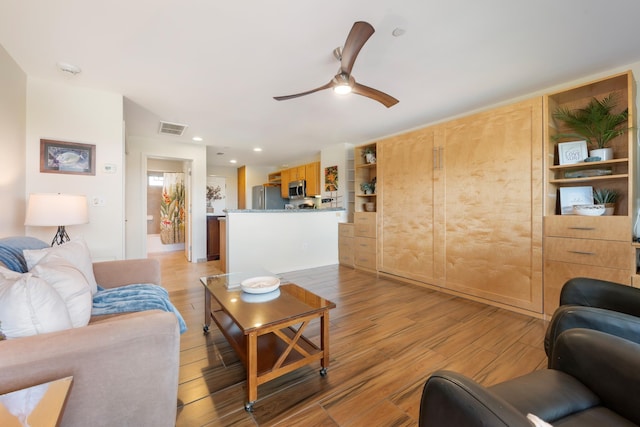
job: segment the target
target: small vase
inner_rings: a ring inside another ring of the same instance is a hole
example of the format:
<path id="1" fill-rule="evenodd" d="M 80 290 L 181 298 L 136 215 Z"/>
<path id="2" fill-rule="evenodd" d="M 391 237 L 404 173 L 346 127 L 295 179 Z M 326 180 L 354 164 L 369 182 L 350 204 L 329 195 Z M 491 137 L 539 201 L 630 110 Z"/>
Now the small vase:
<path id="1" fill-rule="evenodd" d="M 602 215 L 606 216 L 610 216 L 614 214 L 615 208 L 615 203 L 606 203 L 605 206 L 605 213 Z"/>
<path id="2" fill-rule="evenodd" d="M 590 151 L 590 157 L 600 157 L 601 162 L 602 161 L 611 160 L 613 159 L 613 149 L 611 148 L 603 148 L 599 149 L 595 149 Z"/>
<path id="3" fill-rule="evenodd" d="M 376 163 L 376 159 L 374 154 L 372 153 L 366 153 L 365 156 L 365 162 L 369 164 Z"/>

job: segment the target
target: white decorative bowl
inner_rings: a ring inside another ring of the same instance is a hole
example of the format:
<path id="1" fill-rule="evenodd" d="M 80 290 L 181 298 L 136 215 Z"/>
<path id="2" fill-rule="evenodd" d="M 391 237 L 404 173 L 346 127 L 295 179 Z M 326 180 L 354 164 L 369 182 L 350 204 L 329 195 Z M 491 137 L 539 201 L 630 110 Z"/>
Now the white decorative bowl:
<path id="1" fill-rule="evenodd" d="M 584 216 L 602 216 L 606 211 L 605 205 L 601 204 L 594 204 L 590 205 L 573 205 L 574 214 Z"/>
<path id="2" fill-rule="evenodd" d="M 280 279 L 276 277 L 272 276 L 258 276 L 241 281 L 241 289 L 245 292 L 253 294 L 262 294 L 274 291 L 279 287 L 280 283 Z"/>

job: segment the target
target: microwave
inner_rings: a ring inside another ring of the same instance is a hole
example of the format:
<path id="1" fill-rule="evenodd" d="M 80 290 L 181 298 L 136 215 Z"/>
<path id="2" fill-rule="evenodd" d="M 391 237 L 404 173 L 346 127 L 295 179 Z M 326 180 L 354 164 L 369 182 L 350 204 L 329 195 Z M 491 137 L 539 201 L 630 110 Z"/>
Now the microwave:
<path id="1" fill-rule="evenodd" d="M 298 199 L 302 199 L 306 197 L 306 180 L 297 180 L 289 182 L 288 189 L 289 198 L 294 200 Z"/>

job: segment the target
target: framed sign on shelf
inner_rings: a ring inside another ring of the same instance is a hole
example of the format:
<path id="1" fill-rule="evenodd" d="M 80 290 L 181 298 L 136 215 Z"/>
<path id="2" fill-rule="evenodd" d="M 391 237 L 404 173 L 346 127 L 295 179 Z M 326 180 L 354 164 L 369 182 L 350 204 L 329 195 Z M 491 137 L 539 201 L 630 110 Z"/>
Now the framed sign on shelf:
<path id="1" fill-rule="evenodd" d="M 585 140 L 575 141 L 560 143 L 558 143 L 559 164 L 561 165 L 574 164 L 583 162 L 588 156 L 587 144 Z"/>
<path id="2" fill-rule="evenodd" d="M 561 215 L 570 215 L 574 213 L 573 205 L 593 205 L 593 186 L 580 186 L 578 187 L 560 187 L 560 197 Z"/>
<path id="3" fill-rule="evenodd" d="M 40 172 L 48 173 L 76 174 L 81 175 L 95 175 L 95 159 L 96 145 L 40 139 Z"/>

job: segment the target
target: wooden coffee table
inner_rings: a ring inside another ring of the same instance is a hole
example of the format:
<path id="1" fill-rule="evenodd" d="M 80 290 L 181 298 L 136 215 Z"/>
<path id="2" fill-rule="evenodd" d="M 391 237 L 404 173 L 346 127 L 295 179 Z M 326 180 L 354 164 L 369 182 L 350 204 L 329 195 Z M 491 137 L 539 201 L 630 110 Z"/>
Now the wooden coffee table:
<path id="1" fill-rule="evenodd" d="M 208 334 L 211 318 L 215 322 L 245 366 L 247 377 L 247 398 L 245 409 L 252 412 L 259 385 L 316 361 L 320 361 L 320 374 L 325 377 L 329 363 L 329 310 L 335 308 L 335 304 L 295 284 L 289 283 L 282 283 L 278 290 L 265 294 L 247 294 L 238 287 L 242 280 L 251 276 L 240 274 L 227 274 L 200 278 L 205 290 L 204 332 Z M 320 342 L 318 346 L 302 334 L 313 319 L 319 319 Z"/>

